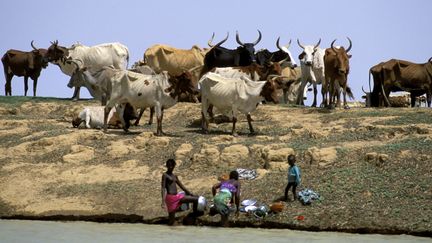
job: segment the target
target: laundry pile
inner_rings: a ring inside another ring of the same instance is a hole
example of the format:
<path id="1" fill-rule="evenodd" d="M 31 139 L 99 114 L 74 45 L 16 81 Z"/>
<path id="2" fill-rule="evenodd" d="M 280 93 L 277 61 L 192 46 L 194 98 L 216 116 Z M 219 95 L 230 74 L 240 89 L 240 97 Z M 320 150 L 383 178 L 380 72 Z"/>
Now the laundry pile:
<path id="1" fill-rule="evenodd" d="M 302 190 L 298 193 L 298 198 L 300 202 L 304 205 L 309 205 L 313 202 L 312 201 L 318 200 L 320 199 L 320 195 L 312 190 L 307 188 L 306 188 Z"/>
<path id="2" fill-rule="evenodd" d="M 250 180 L 252 180 L 258 177 L 258 173 L 255 171 L 257 170 L 251 169 L 237 168 L 236 171 L 237 171 L 239 175 L 239 179 Z"/>

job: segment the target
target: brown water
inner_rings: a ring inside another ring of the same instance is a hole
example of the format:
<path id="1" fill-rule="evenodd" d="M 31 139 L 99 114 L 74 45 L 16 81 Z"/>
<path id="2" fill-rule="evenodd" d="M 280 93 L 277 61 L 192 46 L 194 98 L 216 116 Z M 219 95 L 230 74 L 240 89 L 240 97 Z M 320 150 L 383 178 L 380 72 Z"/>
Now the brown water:
<path id="1" fill-rule="evenodd" d="M 363 243 L 382 242 L 390 242 L 394 243 L 405 242 L 432 242 L 432 239 L 405 235 L 350 234 L 344 233 L 318 232 L 311 232 L 287 230 L 242 228 L 187 227 L 183 226 L 170 227 L 161 225 L 131 224 L 114 224 L 83 222 L 59 222 L 37 221 L 13 220 L 0 220 L 0 242 L 42 242 L 46 243 L 53 242 L 102 242 L 106 243 L 115 242 L 217 242 L 299 242 L 359 242 Z"/>

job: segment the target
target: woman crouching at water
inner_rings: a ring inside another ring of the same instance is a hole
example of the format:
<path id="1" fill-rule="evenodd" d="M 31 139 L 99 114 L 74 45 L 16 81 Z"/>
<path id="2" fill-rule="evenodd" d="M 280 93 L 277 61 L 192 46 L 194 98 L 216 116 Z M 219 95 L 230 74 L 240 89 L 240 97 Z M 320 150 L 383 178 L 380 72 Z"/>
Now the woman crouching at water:
<path id="1" fill-rule="evenodd" d="M 182 203 L 193 203 L 193 211 L 194 215 L 198 215 L 197 210 L 198 201 L 198 197 L 189 192 L 180 181 L 178 177 L 173 173 L 176 163 L 174 159 L 168 159 L 166 162 L 167 171 L 162 175 L 161 190 L 162 202 L 161 207 L 167 209 L 169 216 L 169 225 L 174 225 L 175 221 L 175 214 L 178 209 Z M 176 184 L 186 193 L 177 193 L 177 188 Z"/>
<path id="2" fill-rule="evenodd" d="M 240 182 L 238 181 L 239 175 L 237 171 L 230 171 L 229 179 L 216 184 L 212 188 L 212 193 L 214 197 L 214 203 L 216 211 L 221 215 L 221 225 L 226 227 L 228 224 L 228 219 L 230 212 L 230 206 L 234 199 L 236 206 L 236 217 L 239 213 L 240 195 Z M 218 193 L 216 194 L 217 189 L 219 189 Z"/>

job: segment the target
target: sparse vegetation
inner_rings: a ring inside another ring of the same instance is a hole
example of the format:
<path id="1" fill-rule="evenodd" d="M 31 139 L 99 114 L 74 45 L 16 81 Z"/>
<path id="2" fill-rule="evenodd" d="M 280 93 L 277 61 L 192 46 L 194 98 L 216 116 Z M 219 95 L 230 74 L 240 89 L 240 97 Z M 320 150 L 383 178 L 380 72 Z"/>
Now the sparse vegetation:
<path id="1" fill-rule="evenodd" d="M 141 215 L 146 222 L 161 222 L 156 220 L 167 215 L 160 207 L 160 175 L 164 169 L 164 161 L 173 156 L 181 144 L 190 144 L 192 148 L 179 165 L 177 170 L 183 182 L 194 192 L 211 199 L 211 185 L 216 182 L 217 177 L 239 167 L 262 170 L 265 164 L 263 154 L 252 154 L 251 147 L 276 145 L 280 147 L 293 148 L 299 159 L 298 164 L 302 171 L 302 188 L 309 187 L 321 195 L 321 200 L 305 207 L 298 202 L 286 203 L 283 213 L 268 215 L 263 221 L 243 214 L 233 224 L 240 226 L 284 227 L 301 229 L 376 232 L 392 232 L 431 235 L 432 223 L 432 192 L 430 187 L 432 175 L 432 125 L 430 121 L 432 110 L 426 108 L 404 109 L 380 109 L 362 108 L 347 110 L 331 110 L 282 105 L 261 105 L 252 115 L 256 136 L 249 136 L 249 129 L 245 116 L 239 116 L 237 127 L 240 137 L 232 138 L 229 134 L 233 123 L 221 120 L 211 126 L 209 134 L 201 134 L 199 104 L 179 104 L 165 111 L 163 127 L 168 136 L 161 138 L 154 137 L 155 126 L 144 125 L 148 120 L 148 110 L 139 127 L 132 127 L 130 134 L 124 134 L 122 130 L 110 130 L 107 134 L 97 130 L 73 129 L 65 113 L 80 106 L 100 103 L 92 100 L 73 102 L 65 99 L 20 97 L 0 97 L 0 185 L 2 189 L 0 204 L 0 217 L 7 217 L 12 215 L 37 216 L 75 212 L 88 215 L 113 213 Z M 281 198 L 286 181 L 286 171 L 275 167 L 265 171 L 261 178 L 242 182 L 242 199 L 254 198 L 262 203 L 269 204 Z M 216 163 L 193 159 L 203 148 L 204 144 L 214 145 L 219 151 L 236 144 L 241 144 L 249 148 L 249 156 L 228 163 L 220 161 Z M 71 147 L 79 145 L 93 150 L 94 155 L 74 163 L 64 162 L 64 156 L 71 153 Z M 331 161 L 310 161 L 307 155 L 313 147 L 319 150 L 331 147 L 335 149 L 335 159 Z M 204 216 L 199 219 L 199 224 L 213 225 L 220 218 Z M 66 208 L 70 205 L 71 211 L 52 208 L 52 199 Z M 41 209 L 45 202 L 47 209 L 39 211 L 25 210 L 37 203 Z M 120 157 L 113 155 L 113 148 L 125 148 Z M 300 222 L 294 218 L 302 214 L 306 219 Z M 72 140 L 59 140 L 60 135 Z M 10 197 L 19 192 L 21 197 Z"/>

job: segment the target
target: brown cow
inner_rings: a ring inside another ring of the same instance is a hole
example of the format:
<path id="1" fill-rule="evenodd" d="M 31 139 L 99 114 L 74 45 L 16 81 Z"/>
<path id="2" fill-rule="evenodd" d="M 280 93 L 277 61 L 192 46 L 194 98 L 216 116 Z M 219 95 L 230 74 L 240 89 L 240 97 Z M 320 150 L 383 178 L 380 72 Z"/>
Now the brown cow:
<path id="1" fill-rule="evenodd" d="M 349 59 L 352 56 L 348 54 L 352 47 L 352 43 L 351 39 L 347 37 L 349 43 L 349 47 L 345 51 L 345 47 L 336 48 L 333 46 L 336 40 L 336 38 L 331 44 L 331 48 L 326 49 L 324 58 L 325 72 L 326 86 L 328 84 L 330 101 L 329 106 L 332 107 L 335 101 L 335 97 L 338 97 L 337 106 L 340 103 L 338 94 L 339 90 L 338 86 L 343 89 L 344 108 L 347 109 L 349 108 L 346 103 L 347 85 L 347 77 L 349 73 Z"/>
<path id="2" fill-rule="evenodd" d="M 31 45 L 33 50 L 29 52 L 20 51 L 11 49 L 6 52 L 1 59 L 4 67 L 4 72 L 6 81 L 5 88 L 5 95 L 12 95 L 12 91 L 11 82 L 14 75 L 19 76 L 19 77 L 24 76 L 24 95 L 26 96 L 28 89 L 28 78 L 30 77 L 33 81 L 33 96 L 36 96 L 36 90 L 38 78 L 40 75 L 42 69 L 47 67 L 48 63 L 45 57 L 47 50 L 45 49 L 39 49 L 34 46 L 32 40 Z"/>
<path id="3" fill-rule="evenodd" d="M 388 99 L 390 92 L 405 91 L 411 93 L 411 106 L 415 107 L 415 97 L 422 95 L 426 92 L 428 107 L 430 107 L 431 99 L 432 77 L 432 57 L 426 63 L 420 64 L 410 62 L 404 60 L 392 59 L 386 62 L 382 62 L 372 67 L 369 72 L 373 76 L 374 82 L 374 86 L 372 91 L 370 94 L 370 105 L 376 107 L 380 105 L 380 97 L 383 96 L 386 106 L 391 106 L 389 99 Z"/>

